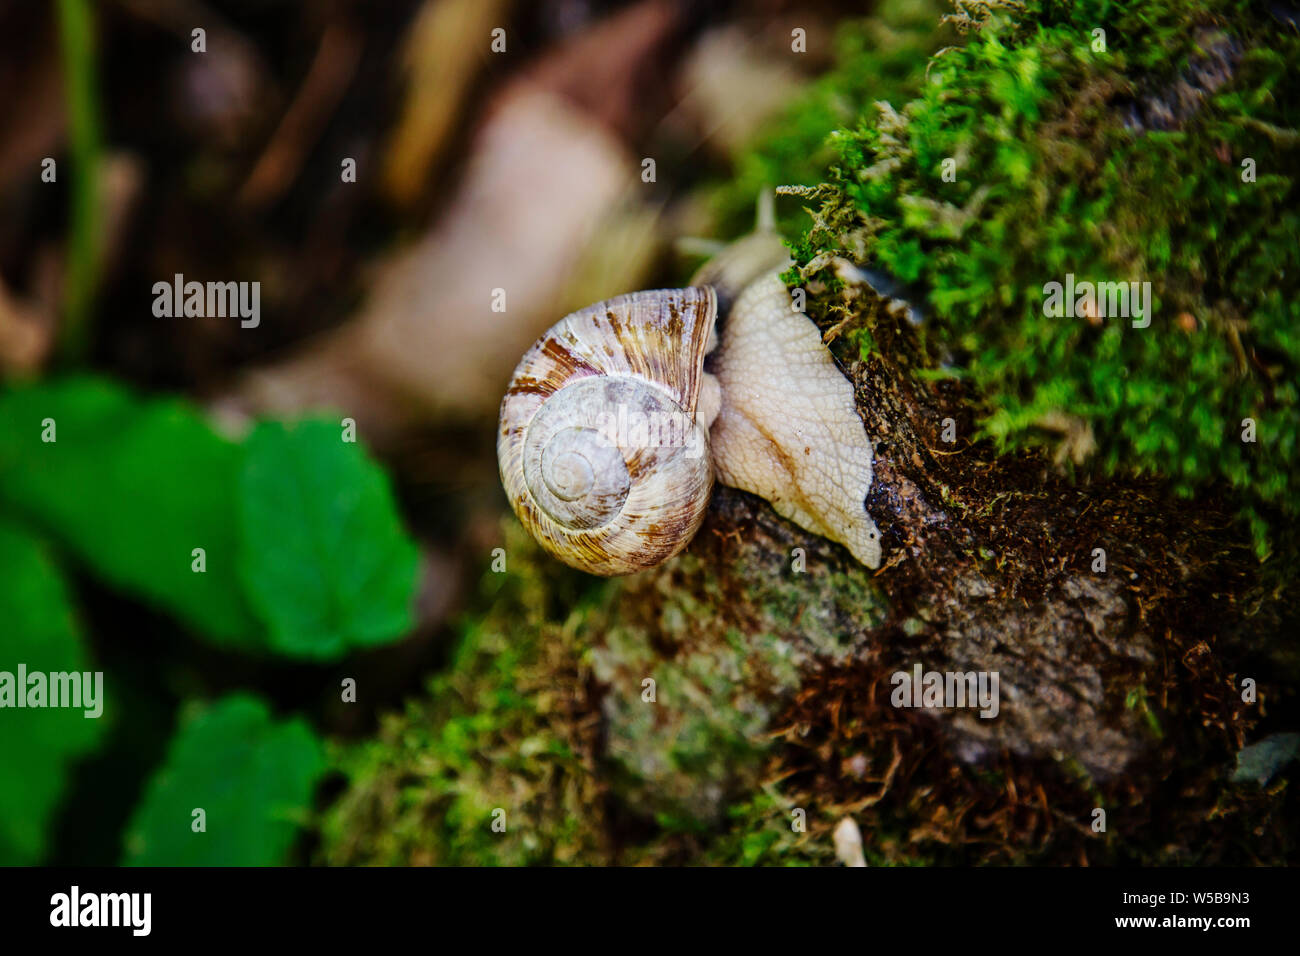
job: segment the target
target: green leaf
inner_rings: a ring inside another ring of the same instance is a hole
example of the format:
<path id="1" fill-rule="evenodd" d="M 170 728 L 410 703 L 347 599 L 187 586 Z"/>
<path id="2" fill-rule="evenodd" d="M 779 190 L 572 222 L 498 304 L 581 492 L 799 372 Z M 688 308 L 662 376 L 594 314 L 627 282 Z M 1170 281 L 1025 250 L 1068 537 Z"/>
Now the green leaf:
<path id="1" fill-rule="evenodd" d="M 87 707 L 12 708 L 9 701 L 0 711 L 0 850 L 0 865 L 28 865 L 40 862 L 47 852 L 47 831 L 65 789 L 69 767 L 79 757 L 93 749 L 103 734 L 106 717 L 86 717 Z M 0 520 L 0 672 L 7 672 L 14 694 L 19 663 L 25 665 L 28 673 L 75 672 L 85 674 L 90 666 L 62 574 L 45 547 L 34 535 Z M 97 703 L 102 709 L 102 678 Z"/>
<path id="2" fill-rule="evenodd" d="M 263 700 L 240 693 L 198 710 L 186 719 L 173 740 L 163 767 L 153 777 L 127 831 L 123 863 L 129 865 L 247 866 L 283 864 L 309 809 L 313 790 L 325 766 L 322 747 L 305 721 L 299 718 L 276 723 Z M 203 809 L 205 830 L 195 833 L 195 809 Z"/>
<path id="3" fill-rule="evenodd" d="M 338 425 L 310 421 L 289 429 L 275 423 L 259 426 L 250 437 L 240 485 L 239 525 L 244 545 L 239 568 L 250 601 L 269 626 L 271 646 L 285 654 L 320 659 L 336 658 L 352 648 L 378 645 L 399 638 L 412 627 L 418 552 L 401 525 L 385 473 L 354 444 L 342 441 Z"/>
<path id="4" fill-rule="evenodd" d="M 142 399 L 105 380 L 81 378 L 0 393 L 0 506 L 18 512 L 49 533 L 113 586 L 144 597 L 222 644 L 320 660 L 399 638 L 412 626 L 418 550 L 402 528 L 385 475 L 355 444 L 342 442 L 337 426 L 312 422 L 289 430 L 277 424 L 255 429 L 245 448 L 218 435 L 194 407 L 177 399 Z M 194 571 L 198 548 L 203 549 L 204 571 Z"/>
<path id="5" fill-rule="evenodd" d="M 237 577 L 236 494 L 241 448 L 215 433 L 193 407 L 181 400 L 143 400 L 109 381 L 78 378 L 0 393 L 0 504 L 19 512 L 52 535 L 112 585 L 140 595 L 224 643 L 247 647 L 258 645 L 261 628 L 250 613 Z M 193 548 L 204 548 L 206 572 L 192 570 Z M 44 441 L 52 421 L 56 441 Z"/>

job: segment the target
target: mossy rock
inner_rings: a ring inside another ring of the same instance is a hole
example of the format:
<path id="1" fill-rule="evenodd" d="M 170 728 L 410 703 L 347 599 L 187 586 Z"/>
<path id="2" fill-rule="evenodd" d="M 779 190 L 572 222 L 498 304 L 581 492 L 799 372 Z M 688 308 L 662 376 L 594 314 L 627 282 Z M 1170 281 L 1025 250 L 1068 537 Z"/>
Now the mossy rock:
<path id="1" fill-rule="evenodd" d="M 923 313 L 926 338 L 938 365 L 973 386 L 981 432 L 1004 449 L 1061 444 L 1083 474 L 1157 474 L 1187 497 L 1215 486 L 1231 487 L 1261 553 L 1293 545 L 1300 487 L 1294 463 L 1300 448 L 1300 203 L 1294 176 L 1300 162 L 1300 85 L 1291 66 L 1300 55 L 1296 17 L 1277 6 L 1231 0 L 961 4 L 966 41 L 934 55 L 917 98 L 891 102 L 858 98 L 855 117 L 829 134 L 836 156 L 823 184 L 812 190 L 816 222 L 794 245 L 800 269 L 791 281 L 839 283 L 825 263 L 843 255 L 893 276 Z M 1105 303 L 1078 298 L 1071 318 L 1044 314 L 1047 284 L 1077 282 L 1150 283 L 1150 315 L 1106 316 Z M 803 131 L 794 126 L 771 147 L 777 156 L 795 152 Z M 861 83 L 848 62 L 829 82 L 854 90 Z"/>
<path id="2" fill-rule="evenodd" d="M 722 830 L 740 800 L 753 813 L 752 797 L 770 754 L 772 718 L 797 695 L 803 675 L 822 661 L 844 660 L 856 651 L 846 634 L 861 640 L 882 620 L 880 595 L 859 578 L 833 570 L 844 558 L 766 513 L 779 542 L 764 532 L 740 544 L 721 567 L 691 551 L 636 579 L 597 582 L 559 566 L 539 550 L 513 520 L 507 521 L 507 572 L 485 576 L 492 609 L 465 628 L 449 671 L 431 681 L 428 698 L 411 702 L 405 714 L 390 716 L 377 740 L 336 750 L 336 763 L 352 784 L 325 816 L 323 860 L 334 863 L 559 863 L 680 859 L 683 844 Z M 787 544 L 806 543 L 815 571 L 807 575 L 791 569 Z M 772 807 L 766 825 L 788 825 L 789 811 Z M 492 828 L 504 812 L 505 830 Z M 655 833 L 649 841 L 628 836 Z"/>
<path id="3" fill-rule="evenodd" d="M 507 520 L 508 572 L 485 575 L 485 591 L 449 669 L 374 741 L 336 751 L 350 786 L 324 818 L 322 857 L 330 862 L 831 864 L 836 823 L 856 819 L 869 863 L 1280 863 L 1295 857 L 1295 796 L 1285 769 L 1266 787 L 1231 782 L 1235 750 L 1296 710 L 1295 583 L 1284 570 L 1295 551 L 1299 234 L 1295 198 L 1298 34 L 1270 6 L 1237 2 L 963 2 L 947 24 L 902 22 L 893 5 L 844 31 L 841 62 L 767 145 L 745 160 L 724 212 L 749 204 L 758 181 L 807 185 L 813 219 L 794 240 L 797 265 L 787 278 L 809 288 L 810 314 L 835 340 L 869 433 L 882 439 L 869 509 L 886 517 L 887 564 L 877 577 L 743 493 L 717 488 L 705 527 L 684 555 L 632 579 L 599 583 L 555 565 Z M 996 663 L 1029 692 L 1015 717 L 997 725 L 889 707 L 888 675 L 920 657 L 964 670 Z M 1152 282 L 1155 308 L 1150 326 L 1044 317 L 1042 285 L 1066 275 Z M 924 319 L 914 328 L 888 300 L 845 281 L 837 257 L 886 273 Z M 1095 537 L 1107 537 L 1114 575 L 1091 579 L 1086 559 Z M 1270 718 L 1237 692 L 1247 675 L 1267 683 Z M 951 417 L 962 436 L 959 452 L 944 445 L 939 424 Z M 1244 417 L 1258 422 L 1258 441 L 1243 444 L 1236 433 Z M 871 46 L 882 35 L 906 40 L 891 52 Z M 1106 833 L 1091 829 L 1096 808 L 1108 812 Z M 1241 159 L 1255 160 L 1255 181 L 1243 182 Z"/>

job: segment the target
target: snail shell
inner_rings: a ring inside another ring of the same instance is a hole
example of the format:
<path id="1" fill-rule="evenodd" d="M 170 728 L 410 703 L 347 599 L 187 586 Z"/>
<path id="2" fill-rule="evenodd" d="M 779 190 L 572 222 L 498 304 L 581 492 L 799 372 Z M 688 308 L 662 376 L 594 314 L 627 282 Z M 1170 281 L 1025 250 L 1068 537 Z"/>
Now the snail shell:
<path id="1" fill-rule="evenodd" d="M 682 550 L 698 530 L 707 507 L 713 478 L 707 431 L 717 410 L 716 385 L 703 372 L 703 358 L 711 343 L 718 302 L 712 287 L 694 287 L 626 294 L 571 313 L 555 325 L 522 357 L 500 408 L 497 456 L 503 485 L 518 519 L 549 553 L 575 568 L 606 576 L 627 574 L 657 565 Z"/>

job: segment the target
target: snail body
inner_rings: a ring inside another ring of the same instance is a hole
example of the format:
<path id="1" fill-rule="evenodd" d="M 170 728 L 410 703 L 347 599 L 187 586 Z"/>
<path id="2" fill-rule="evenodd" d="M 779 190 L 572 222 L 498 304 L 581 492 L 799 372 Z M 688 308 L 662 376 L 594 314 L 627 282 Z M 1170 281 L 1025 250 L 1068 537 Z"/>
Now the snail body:
<path id="1" fill-rule="evenodd" d="M 806 529 L 844 545 L 858 561 L 873 569 L 881 566 L 880 534 L 864 505 L 872 480 L 873 447 L 856 409 L 852 385 L 838 369 L 814 322 L 794 310 L 779 268 L 760 274 L 741 291 L 727 319 L 720 347 L 709 360 L 723 397 L 720 412 L 711 426 L 711 450 L 717 481 L 764 497 L 778 513 Z"/>
<path id="2" fill-rule="evenodd" d="M 872 475 L 872 448 L 857 413 L 851 383 L 839 372 L 814 323 L 794 308 L 780 276 L 789 259 L 775 232 L 761 230 L 726 249 L 694 276 L 691 287 L 626 294 L 572 313 L 547 331 L 520 361 L 501 406 L 497 454 L 504 488 L 519 520 L 548 552 L 573 567 L 604 576 L 627 574 L 655 566 L 683 550 L 702 524 L 714 479 L 767 498 L 777 512 L 809 530 L 844 544 L 856 559 L 872 568 L 881 565 L 879 534 L 864 506 Z M 726 322 L 720 341 L 715 330 L 720 301 Z"/>

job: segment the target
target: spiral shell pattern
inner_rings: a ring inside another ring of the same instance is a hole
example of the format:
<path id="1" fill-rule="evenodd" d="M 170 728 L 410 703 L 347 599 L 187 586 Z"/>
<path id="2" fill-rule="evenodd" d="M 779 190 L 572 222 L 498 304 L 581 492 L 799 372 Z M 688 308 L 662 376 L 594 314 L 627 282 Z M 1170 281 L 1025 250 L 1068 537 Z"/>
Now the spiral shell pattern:
<path id="1" fill-rule="evenodd" d="M 707 506 L 712 483 L 707 424 L 695 421 L 705 356 L 717 309 L 715 292 L 709 287 L 641 292 L 620 296 L 570 314 L 546 332 L 520 361 L 501 406 L 497 455 L 503 485 L 518 519 L 546 550 L 572 567 L 605 576 L 626 574 L 654 566 L 682 550 L 698 530 Z"/>

